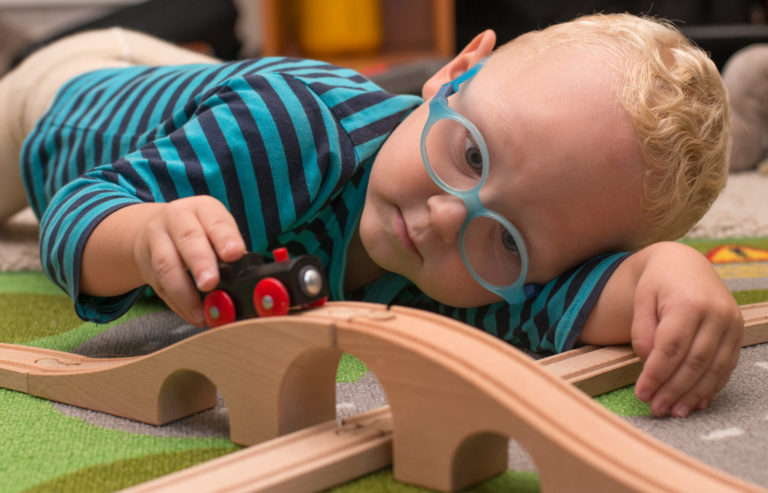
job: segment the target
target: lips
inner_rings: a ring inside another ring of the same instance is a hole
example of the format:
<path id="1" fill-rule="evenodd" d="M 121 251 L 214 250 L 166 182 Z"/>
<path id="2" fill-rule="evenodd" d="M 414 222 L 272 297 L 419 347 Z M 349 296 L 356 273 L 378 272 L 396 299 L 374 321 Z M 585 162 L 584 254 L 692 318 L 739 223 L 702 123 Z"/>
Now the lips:
<path id="1" fill-rule="evenodd" d="M 415 244 L 408 233 L 407 225 L 401 210 L 397 207 L 395 221 L 394 230 L 400 242 L 405 248 L 421 258 L 421 255 Z"/>

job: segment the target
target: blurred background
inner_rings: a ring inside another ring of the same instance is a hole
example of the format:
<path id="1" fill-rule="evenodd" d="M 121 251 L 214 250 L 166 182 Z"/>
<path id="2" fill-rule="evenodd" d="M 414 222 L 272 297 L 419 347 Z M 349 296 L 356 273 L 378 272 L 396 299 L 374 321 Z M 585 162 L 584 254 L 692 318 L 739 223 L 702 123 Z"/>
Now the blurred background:
<path id="1" fill-rule="evenodd" d="M 0 73 L 4 72 L 37 47 L 59 37 L 82 30 L 115 26 L 136 29 L 226 60 L 272 55 L 286 55 L 318 58 L 358 69 L 393 92 L 418 92 L 422 81 L 476 34 L 487 27 L 495 29 L 501 43 L 529 30 L 594 12 L 627 12 L 664 17 L 671 20 L 711 55 L 720 68 L 737 49 L 752 43 L 768 41 L 768 0 L 539 0 L 532 2 L 524 0 L 114 0 L 0 0 Z"/>

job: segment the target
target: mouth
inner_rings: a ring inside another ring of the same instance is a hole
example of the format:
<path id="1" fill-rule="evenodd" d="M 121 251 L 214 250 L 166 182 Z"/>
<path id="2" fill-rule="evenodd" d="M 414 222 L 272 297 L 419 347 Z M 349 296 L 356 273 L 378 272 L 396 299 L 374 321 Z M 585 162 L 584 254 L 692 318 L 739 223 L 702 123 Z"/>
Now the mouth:
<path id="1" fill-rule="evenodd" d="M 401 211 L 398 207 L 396 210 L 397 213 L 395 219 L 395 232 L 400 242 L 405 248 L 421 258 L 422 257 L 418 249 L 408 233 L 407 225 Z"/>

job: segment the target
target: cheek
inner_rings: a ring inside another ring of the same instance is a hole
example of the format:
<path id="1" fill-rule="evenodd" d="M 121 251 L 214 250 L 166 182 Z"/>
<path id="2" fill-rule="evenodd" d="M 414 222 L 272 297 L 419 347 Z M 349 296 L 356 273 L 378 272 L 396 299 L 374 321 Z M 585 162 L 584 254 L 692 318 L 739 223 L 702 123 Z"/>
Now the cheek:
<path id="1" fill-rule="evenodd" d="M 432 298 L 444 304 L 456 307 L 473 307 L 485 305 L 502 300 L 498 296 L 479 285 L 469 273 L 465 267 L 459 255 L 449 261 L 444 261 L 438 266 L 434 264 L 428 265 L 420 273 L 420 279 L 415 282 L 422 291 Z"/>

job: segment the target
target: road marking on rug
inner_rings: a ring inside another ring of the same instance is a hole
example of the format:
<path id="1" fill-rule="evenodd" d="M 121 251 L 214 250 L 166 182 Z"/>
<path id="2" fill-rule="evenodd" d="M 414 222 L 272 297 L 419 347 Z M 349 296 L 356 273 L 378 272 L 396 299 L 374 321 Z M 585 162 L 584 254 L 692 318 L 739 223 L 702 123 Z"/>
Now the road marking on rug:
<path id="1" fill-rule="evenodd" d="M 700 437 L 704 440 L 719 440 L 727 438 L 731 438 L 745 434 L 745 430 L 741 428 L 737 427 L 731 427 L 712 431 Z"/>
<path id="2" fill-rule="evenodd" d="M 347 410 L 356 408 L 356 405 L 352 402 L 341 402 L 336 404 L 337 409 L 342 409 Z"/>
<path id="3" fill-rule="evenodd" d="M 768 370 L 768 362 L 762 361 L 760 362 L 756 362 L 755 365 L 766 370 Z"/>

